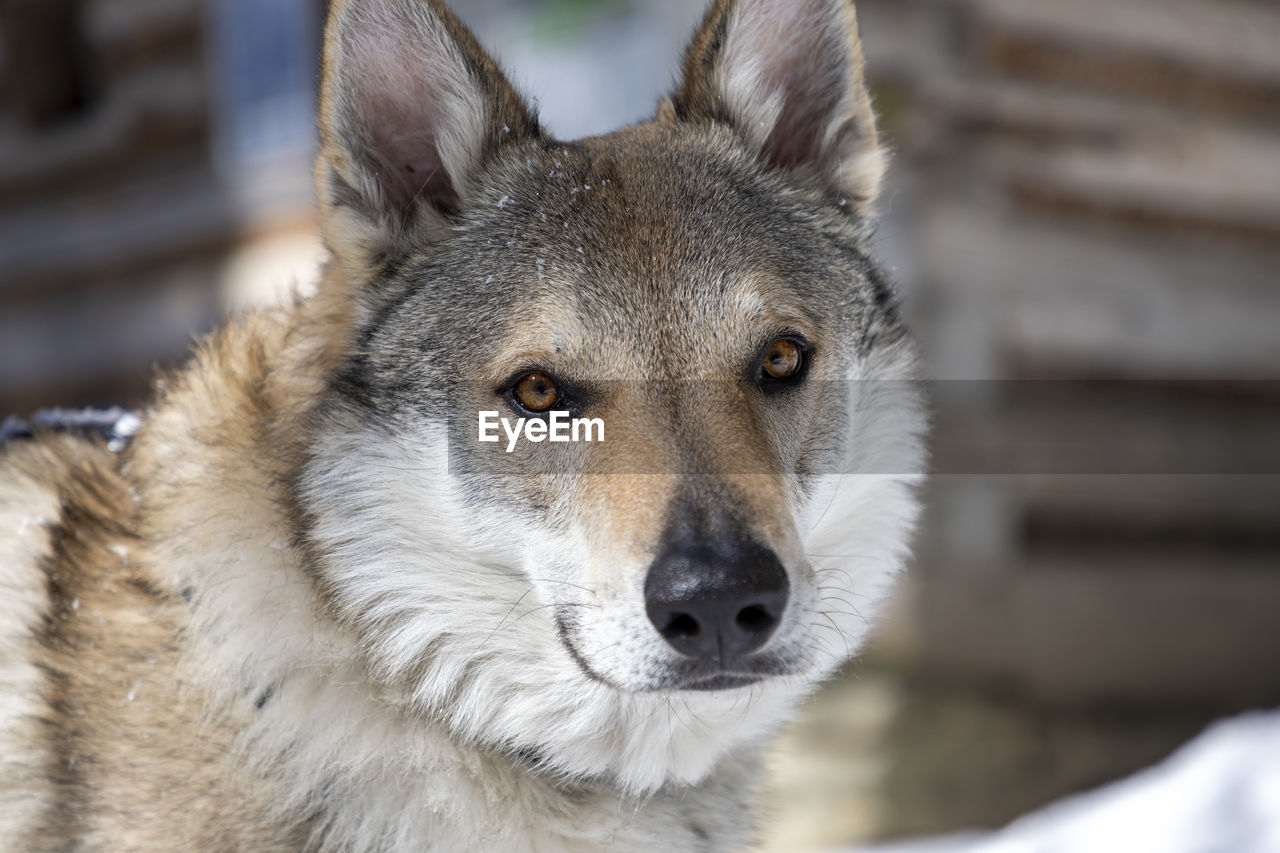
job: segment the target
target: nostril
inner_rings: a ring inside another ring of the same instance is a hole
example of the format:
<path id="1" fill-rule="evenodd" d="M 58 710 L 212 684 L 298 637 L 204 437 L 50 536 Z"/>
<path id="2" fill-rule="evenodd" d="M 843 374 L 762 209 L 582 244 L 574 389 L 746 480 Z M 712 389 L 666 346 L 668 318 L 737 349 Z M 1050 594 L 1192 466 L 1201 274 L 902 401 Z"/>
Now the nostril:
<path id="1" fill-rule="evenodd" d="M 698 636 L 701 632 L 701 628 L 696 619 L 686 613 L 675 613 L 666 626 L 659 629 L 659 633 L 668 640 L 674 640 L 692 638 Z"/>
<path id="2" fill-rule="evenodd" d="M 734 620 L 740 629 L 749 634 L 755 634 L 767 631 L 772 628 L 776 620 L 763 606 L 751 605 L 740 610 Z"/>
<path id="3" fill-rule="evenodd" d="M 708 666 L 735 667 L 764 647 L 777 630 L 788 605 L 789 580 L 775 552 L 748 537 L 725 535 L 694 539 L 672 538 L 650 567 L 644 583 L 645 610 L 654 629 L 675 652 Z"/>

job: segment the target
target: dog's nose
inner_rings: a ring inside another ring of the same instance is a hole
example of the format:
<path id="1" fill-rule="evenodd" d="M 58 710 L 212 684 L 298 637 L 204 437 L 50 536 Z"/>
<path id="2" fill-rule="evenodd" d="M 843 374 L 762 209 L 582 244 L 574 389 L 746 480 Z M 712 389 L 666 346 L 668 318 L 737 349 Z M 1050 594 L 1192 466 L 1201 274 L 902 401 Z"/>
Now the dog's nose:
<path id="1" fill-rule="evenodd" d="M 787 604 L 789 582 L 785 571 L 773 551 L 748 540 L 729 543 L 672 545 L 650 566 L 645 585 L 646 611 L 655 628 L 674 649 L 688 657 L 725 663 L 749 655 L 762 647 L 776 629 Z"/>

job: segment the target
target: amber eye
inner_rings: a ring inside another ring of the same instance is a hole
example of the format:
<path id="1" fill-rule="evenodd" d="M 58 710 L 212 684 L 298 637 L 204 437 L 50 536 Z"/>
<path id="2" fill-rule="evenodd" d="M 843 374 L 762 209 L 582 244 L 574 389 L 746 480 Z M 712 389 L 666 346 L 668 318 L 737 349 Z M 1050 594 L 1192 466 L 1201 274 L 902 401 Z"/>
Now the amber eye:
<path id="1" fill-rule="evenodd" d="M 511 392 L 516 402 L 525 409 L 533 413 L 542 413 L 550 410 L 560 401 L 561 395 L 560 390 L 552 378 L 543 373 L 533 372 L 521 377 L 514 385 Z"/>
<path id="2" fill-rule="evenodd" d="M 801 372 L 805 363 L 805 352 L 801 344 L 791 338 L 781 338 L 772 342 L 765 351 L 762 364 L 762 368 L 766 377 L 776 380 L 786 380 L 796 378 Z"/>

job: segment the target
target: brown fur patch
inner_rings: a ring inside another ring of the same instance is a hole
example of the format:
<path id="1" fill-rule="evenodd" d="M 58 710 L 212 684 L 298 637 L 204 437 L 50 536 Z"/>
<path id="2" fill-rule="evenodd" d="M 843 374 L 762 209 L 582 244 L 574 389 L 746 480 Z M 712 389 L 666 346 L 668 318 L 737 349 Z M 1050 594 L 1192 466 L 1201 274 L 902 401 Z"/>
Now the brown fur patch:
<path id="1" fill-rule="evenodd" d="M 97 442 L 66 436 L 51 436 L 8 453 L 5 467 L 57 495 L 58 515 L 47 520 L 48 548 L 35 565 L 9 568 L 11 572 L 41 572 L 48 592 L 47 614 L 35 629 L 31 658 L 43 677 L 38 689 L 44 707 L 38 740 L 17 757 L 16 773 L 50 786 L 42 810 L 26 819 L 20 849 L 31 851 L 76 849 L 163 849 L 178 839 L 194 849 L 291 849 L 269 821 L 252 783 L 224 765 L 232 740 L 231 730 L 206 717 L 201 696 L 179 671 L 178 644 L 183 618 L 180 598 L 162 589 L 148 565 L 150 555 L 138 532 L 136 492 L 120 472 L 122 459 Z"/>

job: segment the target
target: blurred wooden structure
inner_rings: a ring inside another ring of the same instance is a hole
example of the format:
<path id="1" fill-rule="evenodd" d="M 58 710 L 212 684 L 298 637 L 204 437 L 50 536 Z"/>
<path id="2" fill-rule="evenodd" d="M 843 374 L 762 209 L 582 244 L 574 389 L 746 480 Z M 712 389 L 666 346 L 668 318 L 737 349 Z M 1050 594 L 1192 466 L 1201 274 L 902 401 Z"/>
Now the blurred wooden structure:
<path id="1" fill-rule="evenodd" d="M 1244 0 L 859 0 L 860 19 L 881 109 L 896 155 L 884 242 L 894 257 L 939 395 L 935 466 L 949 473 L 930 484 L 919 559 L 875 656 L 908 670 L 934 710 L 906 712 L 898 773 L 889 775 L 884 831 L 929 831 L 1005 820 L 1040 800 L 1135 769 L 1214 716 L 1280 699 L 1280 317 L 1280 7 Z M 1102 397 L 1019 408 L 1010 381 L 1101 379 Z M 943 710 L 953 694 L 975 744 L 966 752 Z M 1075 472 L 1057 451 L 1084 447 L 1096 464 Z M 973 463 L 1018 450 L 1007 471 Z M 1155 452 L 1165 461 L 1139 475 L 1131 462 Z M 990 720 L 973 709 L 990 700 Z"/>
<path id="2" fill-rule="evenodd" d="M 310 97 L 321 3 L 313 0 L 264 0 L 258 7 L 282 27 L 295 27 L 312 55 L 287 82 L 261 77 L 278 91 L 293 85 L 308 102 L 294 137 L 236 146 L 255 100 L 225 72 L 230 54 L 244 51 L 243 38 L 226 35 L 256 12 L 247 0 L 206 4 L 195 0 L 0 0 L 0 333 L 0 409 L 25 412 L 42 405 L 137 403 L 145 394 L 150 366 L 182 359 L 195 333 L 212 327 L 226 310 L 221 287 L 225 265 L 235 250 L 269 233 L 307 230 L 312 215 L 309 180 Z"/>
<path id="3" fill-rule="evenodd" d="M 1280 6 L 1261 0 L 857 0 L 878 105 L 895 154 L 882 247 L 894 261 L 941 400 L 936 431 L 937 466 L 954 474 L 932 481 L 918 562 L 871 660 L 909 674 L 909 688 L 838 686 L 817 705 L 818 723 L 789 744 L 822 755 L 823 785 L 806 793 L 806 805 L 880 791 L 850 833 L 936 830 L 1003 820 L 1052 796 L 1121 774 L 1157 757 L 1210 717 L 1280 697 L 1280 267 Z M 245 245 L 311 228 L 307 99 L 322 0 L 0 0 L 0 415 L 44 405 L 138 403 L 151 364 L 174 361 L 227 310 L 228 260 Z M 1002 390 L 1004 380 L 1116 379 L 1109 399 L 1018 408 Z M 883 730 L 882 780 L 837 780 L 877 738 L 841 734 L 841 721 Z M 1105 448 L 1111 461 L 1067 476 L 1054 448 Z M 1170 468 L 1164 475 L 1120 473 L 1157 438 Z M 1013 477 L 972 463 L 1016 447 L 1022 454 Z M 840 821 L 799 809 L 810 825 Z M 285 46 L 282 62 L 254 65 Z M 868 694 L 876 707 L 849 712 Z"/>
<path id="4" fill-rule="evenodd" d="M 1280 450 L 1280 130 L 1280 13 L 1273 4 L 1203 0 L 1072 0 L 959 0 L 945 3 L 863 0 L 863 29 L 900 153 L 894 214 L 906 216 L 914 274 L 912 301 L 934 378 L 945 380 L 1115 379 L 1109 395 L 1074 410 L 1066 397 L 1050 411 L 1010 411 L 1001 382 L 943 382 L 936 441 L 937 467 L 962 474 L 988 448 L 1042 444 L 1044 457 L 1020 461 L 1016 476 L 946 477 L 934 485 L 934 515 L 919 576 L 920 655 L 941 667 L 974 668 L 1064 702 L 1111 699 L 1197 702 L 1222 707 L 1280 697 Z M 1125 462 L 1158 438 L 1174 447 L 1166 470 L 1134 476 Z M 1097 468 L 1073 472 L 1052 455 L 1054 445 L 1103 448 Z"/>

